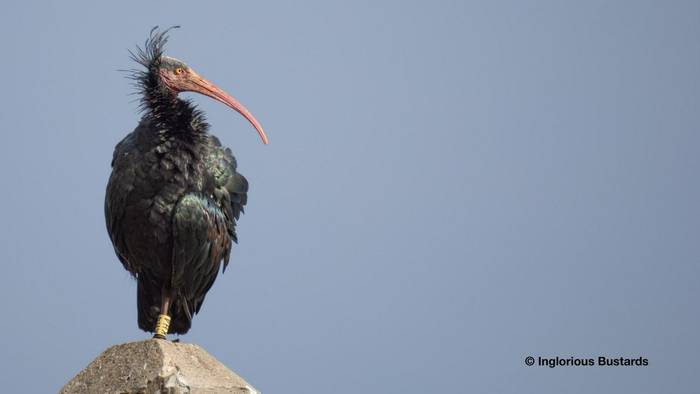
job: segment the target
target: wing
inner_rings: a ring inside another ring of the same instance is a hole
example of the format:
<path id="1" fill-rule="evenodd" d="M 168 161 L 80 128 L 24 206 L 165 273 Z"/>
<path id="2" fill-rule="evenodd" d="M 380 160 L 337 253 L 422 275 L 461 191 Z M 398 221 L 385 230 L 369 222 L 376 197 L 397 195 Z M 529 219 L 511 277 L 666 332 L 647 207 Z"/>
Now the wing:
<path id="1" fill-rule="evenodd" d="M 173 217 L 173 244 L 171 285 L 174 289 L 178 289 L 178 298 L 188 318 L 198 312 L 206 294 L 216 279 L 222 260 L 230 254 L 231 241 L 225 215 L 217 203 L 201 193 L 189 193 L 180 199 L 175 209 Z"/>
<path id="2" fill-rule="evenodd" d="M 211 194 L 192 192 L 181 198 L 173 212 L 173 263 L 172 286 L 180 291 L 174 305 L 173 329 L 178 332 L 186 332 L 189 327 L 192 316 L 199 312 L 206 294 L 213 284 L 223 261 L 223 271 L 228 265 L 232 243 L 237 240 L 235 227 L 247 201 L 248 182 L 242 175 L 236 172 L 237 163 L 230 150 L 222 148 L 217 138 L 211 135 L 207 165 L 211 182 Z M 178 316 L 178 311 L 186 316 Z"/>
<path id="3" fill-rule="evenodd" d="M 213 194 L 213 198 L 221 208 L 227 220 L 227 226 L 230 237 L 234 242 L 238 242 L 235 226 L 247 202 L 247 192 L 249 187 L 248 182 L 244 176 L 236 171 L 237 167 L 236 159 L 228 148 L 224 149 L 220 147 L 218 140 L 214 138 L 215 150 L 213 167 L 213 174 L 216 186 Z M 225 255 L 224 270 L 226 269 L 229 259 L 229 255 Z"/>
<path id="4" fill-rule="evenodd" d="M 123 139 L 115 148 L 112 163 L 112 172 L 106 189 L 105 202 L 104 208 L 107 230 L 114 247 L 116 254 L 126 269 L 135 275 L 138 270 L 130 264 L 126 256 L 128 252 L 126 242 L 124 238 L 125 233 L 121 229 L 125 211 L 127 198 L 134 188 L 136 180 L 136 170 L 139 152 L 136 148 L 135 142 L 136 136 L 134 131 Z"/>

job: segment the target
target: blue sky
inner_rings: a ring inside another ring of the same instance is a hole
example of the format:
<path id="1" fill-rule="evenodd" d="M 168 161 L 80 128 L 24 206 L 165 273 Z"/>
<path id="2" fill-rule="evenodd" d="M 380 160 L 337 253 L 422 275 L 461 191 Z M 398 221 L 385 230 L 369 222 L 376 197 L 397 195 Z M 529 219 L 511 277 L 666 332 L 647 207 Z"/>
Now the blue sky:
<path id="1" fill-rule="evenodd" d="M 104 226 L 103 201 L 113 147 L 140 120 L 130 85 L 119 70 L 133 66 L 126 51 L 143 42 L 152 26 L 183 25 L 172 34 L 167 54 L 181 59 L 244 103 L 262 123 L 272 143 L 263 147 L 253 129 L 235 112 L 203 96 L 190 95 L 208 115 L 214 133 L 233 150 L 252 187 L 229 269 L 217 281 L 184 341 L 198 343 L 265 393 L 444 392 L 696 392 L 698 337 L 700 187 L 698 183 L 700 107 L 700 7 L 697 2 L 598 1 L 396 2 L 121 2 L 25 2 L 5 5 L 0 20 L 3 71 L 1 164 L 0 289 L 4 316 L 0 331 L 0 385 L 8 392 L 54 392 L 109 345 L 148 338 L 136 326 L 135 285 L 115 257 Z M 648 357 L 648 368 L 554 368 L 524 366 L 525 356 L 546 357 Z"/>

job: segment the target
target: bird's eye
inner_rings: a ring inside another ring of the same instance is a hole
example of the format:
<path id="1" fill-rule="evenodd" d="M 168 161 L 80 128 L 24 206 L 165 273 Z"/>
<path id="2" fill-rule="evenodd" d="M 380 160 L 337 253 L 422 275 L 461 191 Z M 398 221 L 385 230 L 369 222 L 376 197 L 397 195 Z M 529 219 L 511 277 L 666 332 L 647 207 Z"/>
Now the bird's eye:
<path id="1" fill-rule="evenodd" d="M 179 67 L 175 69 L 176 74 L 180 75 L 184 73 L 184 69 Z"/>

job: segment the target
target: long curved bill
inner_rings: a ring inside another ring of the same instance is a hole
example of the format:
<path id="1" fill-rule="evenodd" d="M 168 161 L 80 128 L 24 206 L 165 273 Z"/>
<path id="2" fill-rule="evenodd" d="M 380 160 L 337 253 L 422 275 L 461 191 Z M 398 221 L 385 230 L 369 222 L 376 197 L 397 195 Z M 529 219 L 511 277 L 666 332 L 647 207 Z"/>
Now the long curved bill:
<path id="1" fill-rule="evenodd" d="M 255 117 L 238 101 L 212 83 L 206 80 L 192 71 L 189 79 L 195 86 L 191 87 L 193 91 L 203 94 L 223 103 L 235 110 L 248 120 L 254 127 L 257 131 L 264 144 L 268 144 L 269 140 L 264 132 L 262 127 Z"/>

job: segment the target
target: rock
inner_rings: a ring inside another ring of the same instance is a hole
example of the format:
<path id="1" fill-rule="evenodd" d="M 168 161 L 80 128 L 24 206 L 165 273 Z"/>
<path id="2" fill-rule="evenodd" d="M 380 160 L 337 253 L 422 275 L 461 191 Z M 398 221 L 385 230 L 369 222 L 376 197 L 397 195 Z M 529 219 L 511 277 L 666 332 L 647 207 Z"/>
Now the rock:
<path id="1" fill-rule="evenodd" d="M 152 339 L 144 341 L 123 344 L 110 347 L 79 373 L 61 389 L 60 394 L 90 394 L 94 393 L 107 394 L 152 394 L 156 393 L 181 394 L 228 393 L 255 394 L 259 392 L 200 347 L 194 344 L 174 343 L 169 341 Z"/>

